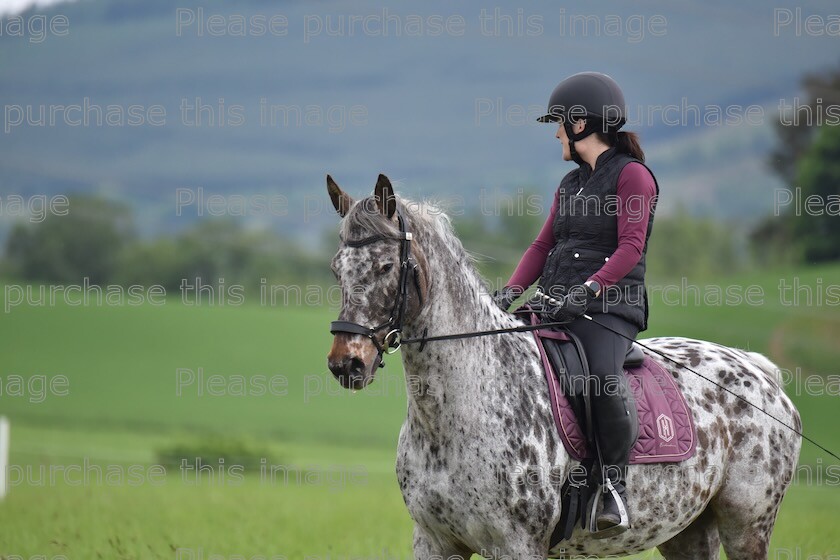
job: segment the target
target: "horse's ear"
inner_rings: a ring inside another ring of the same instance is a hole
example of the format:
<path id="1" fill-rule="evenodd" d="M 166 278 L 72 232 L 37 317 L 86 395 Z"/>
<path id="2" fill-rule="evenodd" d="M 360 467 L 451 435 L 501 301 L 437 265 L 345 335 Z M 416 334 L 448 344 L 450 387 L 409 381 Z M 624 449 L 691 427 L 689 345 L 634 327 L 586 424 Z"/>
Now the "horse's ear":
<path id="1" fill-rule="evenodd" d="M 391 221 L 396 210 L 396 198 L 390 180 L 384 175 L 380 173 L 374 192 L 376 203 L 379 209 L 380 213 L 387 217 Z"/>
<path id="2" fill-rule="evenodd" d="M 353 199 L 338 186 L 328 173 L 326 179 L 328 191 L 334 207 L 341 217 L 345 216 L 353 203 Z"/>

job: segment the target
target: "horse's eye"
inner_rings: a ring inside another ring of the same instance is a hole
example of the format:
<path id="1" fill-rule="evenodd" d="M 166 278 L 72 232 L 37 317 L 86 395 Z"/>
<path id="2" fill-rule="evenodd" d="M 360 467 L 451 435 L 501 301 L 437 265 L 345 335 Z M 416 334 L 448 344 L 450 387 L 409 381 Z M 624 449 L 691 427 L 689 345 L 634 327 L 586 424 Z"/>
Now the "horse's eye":
<path id="1" fill-rule="evenodd" d="M 384 274 L 385 273 L 390 272 L 393 268 L 393 263 L 390 263 L 383 265 L 380 270 L 380 272 Z"/>

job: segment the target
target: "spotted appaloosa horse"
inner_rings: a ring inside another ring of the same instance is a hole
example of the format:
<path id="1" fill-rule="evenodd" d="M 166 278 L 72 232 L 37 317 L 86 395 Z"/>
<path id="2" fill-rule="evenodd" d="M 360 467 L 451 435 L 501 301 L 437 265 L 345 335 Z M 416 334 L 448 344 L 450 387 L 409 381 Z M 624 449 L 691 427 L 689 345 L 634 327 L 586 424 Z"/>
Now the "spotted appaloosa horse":
<path id="1" fill-rule="evenodd" d="M 487 558 L 540 559 L 555 557 L 626 555 L 657 547 L 666 559 L 718 559 L 721 542 L 730 560 L 765 559 L 779 506 L 795 471 L 801 439 L 789 429 L 688 370 L 652 354 L 674 375 L 692 411 L 698 437 L 696 455 L 682 463 L 630 465 L 627 480 L 627 503 L 633 528 L 618 536 L 594 541 L 578 526 L 571 538 L 549 551 L 550 535 L 561 514 L 560 485 L 577 463 L 569 457 L 556 431 L 537 347 L 531 333 L 521 332 L 462 339 L 406 345 L 400 350 L 409 388 L 407 415 L 399 436 L 396 469 L 404 500 L 415 523 L 413 545 L 417 560 L 468 558 L 474 552 Z M 341 216 L 341 238 L 345 241 L 381 234 L 397 235 L 397 204 L 413 237 L 411 252 L 418 266 L 418 281 L 408 283 L 404 337 L 479 331 L 521 325 L 522 321 L 495 306 L 469 254 L 454 234 L 449 218 L 434 204 L 395 197 L 390 182 L 382 175 L 372 196 L 355 202 L 328 177 L 328 191 Z M 777 368 L 763 355 L 704 341 L 671 336 L 639 340 L 730 389 L 801 432 L 800 416 L 781 387 Z M 358 248 L 342 244 L 331 263 L 346 296 L 338 319 L 374 326 L 386 322 L 398 293 L 399 241 L 385 239 Z M 378 365 L 377 348 L 370 338 L 358 334 L 336 333 L 327 364 L 345 387 L 359 389 L 371 382 Z"/>

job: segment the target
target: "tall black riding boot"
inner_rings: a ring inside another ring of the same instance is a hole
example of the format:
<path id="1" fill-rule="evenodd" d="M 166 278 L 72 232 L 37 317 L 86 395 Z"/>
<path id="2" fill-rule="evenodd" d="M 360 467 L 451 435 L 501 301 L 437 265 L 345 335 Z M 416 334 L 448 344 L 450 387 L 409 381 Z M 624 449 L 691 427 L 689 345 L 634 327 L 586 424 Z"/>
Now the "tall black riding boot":
<path id="1" fill-rule="evenodd" d="M 635 400 L 623 371 L 618 378 L 612 378 L 613 383 L 608 383 L 599 394 L 593 396 L 593 405 L 595 417 L 595 432 L 602 461 L 602 477 L 605 491 L 603 495 L 603 507 L 595 519 L 596 532 L 592 537 L 603 538 L 619 534 L 629 529 L 629 517 L 626 512 L 625 491 L 625 481 L 630 452 L 638 436 L 638 421 Z M 609 491 L 610 484 L 616 492 Z M 622 517 L 622 509 L 625 513 Z"/>

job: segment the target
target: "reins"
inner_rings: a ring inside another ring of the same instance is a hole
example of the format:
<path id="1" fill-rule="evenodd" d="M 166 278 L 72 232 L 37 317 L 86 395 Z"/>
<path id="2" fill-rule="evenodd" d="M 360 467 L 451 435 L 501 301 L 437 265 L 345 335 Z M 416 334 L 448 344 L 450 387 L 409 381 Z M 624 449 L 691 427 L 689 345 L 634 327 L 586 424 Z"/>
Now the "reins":
<path id="1" fill-rule="evenodd" d="M 413 272 L 415 286 L 422 305 L 422 297 L 417 274 L 417 264 L 410 255 L 412 235 L 407 229 L 405 220 L 398 205 L 396 211 L 400 230 L 396 236 L 379 234 L 358 240 L 341 240 L 349 247 L 361 247 L 380 240 L 395 240 L 400 242 L 400 274 L 398 282 L 398 294 L 389 318 L 386 322 L 374 327 L 367 327 L 354 322 L 340 320 L 331 322 L 330 332 L 334 334 L 340 332 L 363 335 L 369 338 L 376 347 L 378 367 L 384 367 L 383 353 L 392 354 L 404 344 L 420 344 L 419 350 L 422 351 L 427 342 L 470 338 L 498 334 L 549 329 L 553 327 L 565 325 L 569 322 L 553 322 L 463 333 L 440 335 L 428 337 L 426 327 L 421 337 L 402 339 L 403 321 L 407 299 L 408 273 Z M 711 383 L 764 414 L 838 460 L 840 457 L 800 431 L 782 421 L 760 407 L 686 365 L 603 324 L 584 313 L 583 317 L 637 344 L 648 351 L 655 353 Z M 389 329 L 380 345 L 375 335 L 383 329 Z M 540 312 L 528 308 L 524 312 Z"/>
<path id="2" fill-rule="evenodd" d="M 638 344 L 644 348 L 657 354 L 679 366 L 691 372 L 721 389 L 732 395 L 739 400 L 751 406 L 790 430 L 828 454 L 840 461 L 840 457 L 804 434 L 800 431 L 784 422 L 762 408 L 737 394 L 728 388 L 707 377 L 678 361 L 655 349 L 649 347 L 595 320 L 588 315 L 584 315 L 584 317 L 610 331 Z"/>
<path id="3" fill-rule="evenodd" d="M 584 314 L 583 317 L 649 351 L 657 354 L 677 365 L 691 372 L 761 412 L 833 457 L 840 460 L 839 456 L 800 431 L 784 422 L 772 414 L 726 387 L 707 377 L 688 366 L 658 350 L 654 349 L 607 326 L 595 320 L 591 316 Z M 466 338 L 511 332 L 520 332 L 545 329 L 568 324 L 568 322 L 548 322 L 537 325 L 525 325 L 509 328 L 437 336 L 403 339 L 401 344 L 406 344 L 439 340 L 446 340 Z M 521 312 L 535 312 L 535 310 L 527 309 Z"/>

